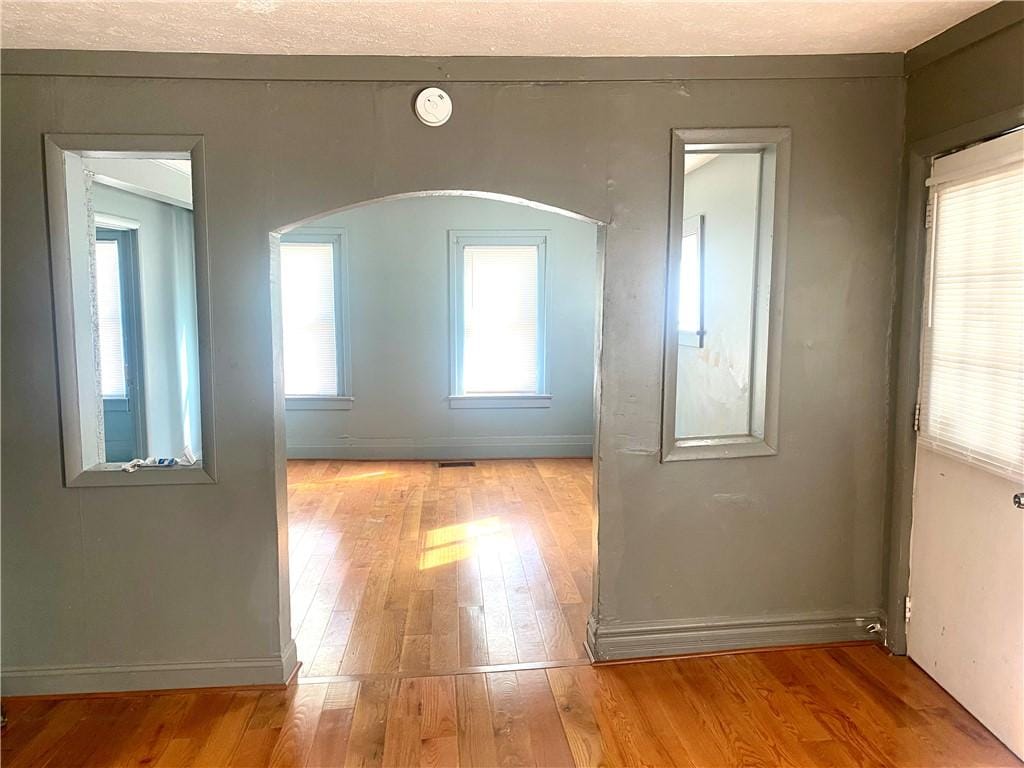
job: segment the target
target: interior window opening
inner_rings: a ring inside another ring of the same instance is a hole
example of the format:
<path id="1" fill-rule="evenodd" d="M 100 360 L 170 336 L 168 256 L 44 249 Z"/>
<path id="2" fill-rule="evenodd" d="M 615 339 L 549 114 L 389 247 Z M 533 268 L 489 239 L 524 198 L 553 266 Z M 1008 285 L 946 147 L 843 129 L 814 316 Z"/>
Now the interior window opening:
<path id="1" fill-rule="evenodd" d="M 662 458 L 667 461 L 774 454 L 776 450 L 777 384 L 780 305 L 785 218 L 784 197 L 778 191 L 785 188 L 788 171 L 788 132 L 784 129 L 677 130 L 674 135 L 667 310 L 666 365 Z"/>
<path id="2" fill-rule="evenodd" d="M 47 134 L 45 142 L 54 300 L 65 310 L 57 315 L 57 350 L 62 419 L 65 484 L 70 487 L 196 483 L 214 482 L 214 457 L 205 450 L 213 415 L 201 403 L 201 390 L 210 388 L 208 307 L 200 304 L 206 288 L 205 209 L 196 210 L 195 201 L 204 199 L 204 178 L 193 175 L 193 153 L 202 158 L 203 141 L 195 136 L 171 136 Z"/>

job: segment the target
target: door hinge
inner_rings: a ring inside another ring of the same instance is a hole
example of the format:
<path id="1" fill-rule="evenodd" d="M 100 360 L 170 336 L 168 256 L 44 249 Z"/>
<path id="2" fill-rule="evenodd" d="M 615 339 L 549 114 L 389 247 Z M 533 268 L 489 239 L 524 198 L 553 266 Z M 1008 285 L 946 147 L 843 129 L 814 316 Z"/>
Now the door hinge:
<path id="1" fill-rule="evenodd" d="M 909 595 L 905 597 L 905 623 L 909 623 L 911 619 L 912 611 L 912 605 L 911 598 Z"/>
<path id="2" fill-rule="evenodd" d="M 913 430 L 915 433 L 920 431 L 921 402 L 917 402 L 914 409 L 913 424 Z"/>
<path id="3" fill-rule="evenodd" d="M 925 229 L 930 229 L 933 224 L 933 203 L 930 197 L 926 204 L 925 209 L 924 225 Z"/>

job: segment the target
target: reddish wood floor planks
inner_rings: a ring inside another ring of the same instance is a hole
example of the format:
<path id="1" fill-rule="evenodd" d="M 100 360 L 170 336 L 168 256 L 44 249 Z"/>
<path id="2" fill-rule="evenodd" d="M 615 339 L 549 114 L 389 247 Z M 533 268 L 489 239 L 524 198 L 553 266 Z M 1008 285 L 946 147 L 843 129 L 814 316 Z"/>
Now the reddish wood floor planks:
<path id="1" fill-rule="evenodd" d="M 85 766 L 560 766 L 637 765 L 662 766 L 902 766 L 948 768 L 955 766 L 1018 766 L 1022 764 L 916 666 L 873 645 L 778 651 L 599 667 L 580 666 L 506 672 L 404 678 L 374 675 L 360 681 L 296 684 L 286 690 L 219 690 L 62 699 L 6 699 L 9 722 L 2 737 L 2 763 L 11 768 Z"/>
<path id="2" fill-rule="evenodd" d="M 1021 766 L 1016 758 L 913 663 L 869 645 L 786 650 L 598 667 L 581 664 L 583 632 L 590 605 L 592 520 L 590 463 L 574 460 L 480 462 L 479 467 L 441 470 L 431 463 L 290 462 L 289 487 L 293 621 L 304 666 L 298 683 L 286 689 L 241 689 L 5 700 L 8 722 L 0 739 L 0 763 L 11 768 L 90 766 L 235 766 L 614 766 L 935 766 Z"/>
<path id="3" fill-rule="evenodd" d="M 583 639 L 591 602 L 593 521 L 591 461 L 570 459 L 487 461 L 472 467 L 439 469 L 434 462 L 289 461 L 289 539 L 292 582 L 292 622 L 303 678 L 371 673 L 446 674 L 483 666 L 584 659 Z"/>

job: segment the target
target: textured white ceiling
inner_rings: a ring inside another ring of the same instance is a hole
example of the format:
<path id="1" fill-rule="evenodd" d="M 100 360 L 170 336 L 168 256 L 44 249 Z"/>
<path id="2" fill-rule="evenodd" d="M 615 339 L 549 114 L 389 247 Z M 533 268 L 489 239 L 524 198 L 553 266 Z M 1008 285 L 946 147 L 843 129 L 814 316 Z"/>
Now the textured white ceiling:
<path id="1" fill-rule="evenodd" d="M 731 2 L 522 0 L 515 2 L 432 0 L 409 1 L 365 0 L 346 2 L 316 0 L 140 0 L 130 1 L 2 0 L 0 42 L 4 48 L 32 48 L 234 53 L 389 55 L 659 56 L 845 53 L 905 51 L 993 4 L 992 0 L 891 2 Z"/>

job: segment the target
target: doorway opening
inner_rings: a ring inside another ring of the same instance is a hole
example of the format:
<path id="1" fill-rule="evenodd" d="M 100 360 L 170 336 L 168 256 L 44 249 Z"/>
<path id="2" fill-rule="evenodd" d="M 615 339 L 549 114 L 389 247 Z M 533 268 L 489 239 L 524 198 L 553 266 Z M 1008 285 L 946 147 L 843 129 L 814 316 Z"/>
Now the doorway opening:
<path id="1" fill-rule="evenodd" d="M 597 384 L 604 235 L 603 223 L 535 202 L 488 193 L 454 191 L 414 193 L 383 198 L 318 215 L 271 234 L 272 254 L 280 412 L 287 447 L 288 567 L 292 628 L 302 679 L 368 674 L 429 675 L 488 669 L 589 663 L 584 644 L 594 593 L 596 522 L 593 461 L 600 388 Z"/>

